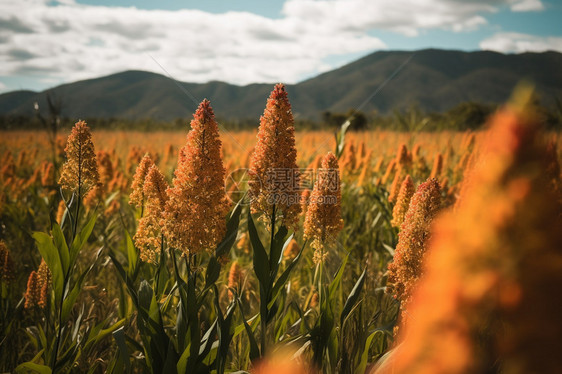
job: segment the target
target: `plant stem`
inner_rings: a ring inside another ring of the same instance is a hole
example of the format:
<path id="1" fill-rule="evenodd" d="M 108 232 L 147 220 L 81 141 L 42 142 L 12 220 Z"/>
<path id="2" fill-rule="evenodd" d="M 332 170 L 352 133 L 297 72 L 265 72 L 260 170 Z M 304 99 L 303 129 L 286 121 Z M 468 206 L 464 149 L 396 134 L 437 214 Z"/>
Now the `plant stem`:
<path id="1" fill-rule="evenodd" d="M 63 287 L 58 313 L 58 321 L 56 341 L 54 354 L 52 357 L 52 362 L 51 367 L 53 374 L 56 372 L 55 368 L 59 349 L 62 332 L 62 313 L 64 300 L 65 296 L 65 292 L 70 278 L 71 268 L 69 268 L 67 273 L 64 276 Z M 77 204 L 78 206 L 76 212 L 78 216 L 79 210 L 80 200 L 79 198 Z M 73 237 L 72 241 L 74 241 L 76 234 Z M 75 233 L 77 228 L 75 225 Z M 80 192 L 80 185 L 79 187 L 79 194 Z"/>
<path id="2" fill-rule="evenodd" d="M 0 275 L 0 311 L 2 318 L 2 319 L 0 322 L 0 332 L 3 336 L 4 334 L 4 327 L 5 315 L 3 299 L 3 288 L 2 275 Z"/>
<path id="3" fill-rule="evenodd" d="M 169 249 L 170 255 L 172 259 L 176 281 L 178 284 L 179 286 L 178 278 L 180 278 L 178 268 L 174 251 L 170 245 Z"/>
<path id="4" fill-rule="evenodd" d="M 261 307 L 262 311 L 266 314 L 261 316 L 261 357 L 265 356 L 266 352 L 266 348 L 267 322 L 267 307 L 269 303 L 270 293 L 270 289 L 265 295 L 265 300 L 260 300 L 265 307 Z M 271 222 L 271 229 L 270 246 L 269 255 L 271 257 L 274 243 L 275 230 L 276 212 L 276 206 L 274 203 L 272 207 Z"/>
<path id="5" fill-rule="evenodd" d="M 81 191 L 81 187 L 79 185 L 78 189 L 77 202 L 75 218 L 73 230 L 72 241 L 76 237 L 77 233 L 79 217 L 78 217 L 80 210 Z"/>
<path id="6" fill-rule="evenodd" d="M 81 142 L 79 142 L 78 147 L 79 145 L 78 158 L 78 188 L 76 213 L 73 231 L 73 233 L 72 240 L 73 238 L 73 241 L 77 234 L 78 223 L 79 217 L 78 218 L 80 208 L 81 198 L 81 189 L 82 181 L 81 177 L 82 171 L 82 157 Z"/>
<path id="7" fill-rule="evenodd" d="M 164 234 L 161 234 L 161 247 L 159 265 L 156 272 L 156 292 L 158 292 L 159 286 L 160 273 L 162 268 L 162 266 L 166 266 L 163 264 L 164 260 L 164 251 L 165 253 L 164 244 Z"/>
<path id="8" fill-rule="evenodd" d="M 62 332 L 62 312 L 64 299 L 65 289 L 66 291 L 68 277 L 66 275 L 63 285 L 63 291 L 61 297 L 58 313 L 58 321 L 56 341 L 55 346 L 55 350 L 51 360 L 51 368 L 53 373 L 55 373 L 55 369 L 60 343 Z"/>
<path id="9" fill-rule="evenodd" d="M 318 265 L 319 265 L 318 280 L 318 304 L 321 309 L 323 298 L 324 296 L 322 291 L 323 291 L 322 279 L 323 277 L 323 261 L 320 261 Z"/>
<path id="10" fill-rule="evenodd" d="M 59 349 L 62 332 L 62 312 L 65 295 L 66 290 L 72 269 L 69 267 L 68 271 L 64 274 L 64 278 L 63 287 L 58 313 L 58 323 L 56 341 L 54 353 L 52 357 L 52 361 L 51 366 L 52 372 L 55 373 L 55 368 Z M 73 243 L 77 235 L 80 207 L 81 203 L 82 181 L 81 177 L 82 171 L 82 157 L 81 144 L 79 141 L 78 164 L 78 190 L 76 204 L 76 214 L 74 222 L 73 232 L 72 239 L 71 243 Z"/>

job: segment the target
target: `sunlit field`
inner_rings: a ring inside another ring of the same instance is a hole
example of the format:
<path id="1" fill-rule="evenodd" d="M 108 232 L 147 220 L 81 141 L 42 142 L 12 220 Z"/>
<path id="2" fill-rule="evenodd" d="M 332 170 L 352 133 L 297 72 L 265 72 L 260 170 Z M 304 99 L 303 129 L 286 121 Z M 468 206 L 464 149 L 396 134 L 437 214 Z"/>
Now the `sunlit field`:
<path id="1" fill-rule="evenodd" d="M 266 373 L 555 373 L 561 371 L 562 303 L 558 299 L 562 285 L 562 245 L 559 134 L 544 132 L 530 103 L 530 92 L 522 90 L 478 132 L 430 132 L 351 131 L 344 126 L 338 131 L 294 132 L 289 100 L 282 86 L 277 86 L 270 97 L 258 130 L 229 132 L 216 123 L 208 102 L 203 102 L 181 132 L 149 132 L 96 130 L 79 121 L 71 132 L 2 131 L 0 142 L 0 310 L 0 372 L 93 372 L 212 373 L 237 372 Z"/>

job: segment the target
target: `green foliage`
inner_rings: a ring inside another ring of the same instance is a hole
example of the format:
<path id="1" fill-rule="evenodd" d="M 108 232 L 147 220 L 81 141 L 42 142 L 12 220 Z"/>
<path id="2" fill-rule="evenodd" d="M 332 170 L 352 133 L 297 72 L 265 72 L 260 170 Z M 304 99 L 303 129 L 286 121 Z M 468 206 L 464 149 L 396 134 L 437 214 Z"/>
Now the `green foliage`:
<path id="1" fill-rule="evenodd" d="M 43 327 L 38 325 L 37 330 L 28 332 L 31 338 L 39 352 L 31 361 L 24 362 L 17 367 L 16 372 L 30 370 L 41 372 L 68 372 L 81 355 L 87 355 L 106 337 L 125 323 L 124 318 L 110 325 L 109 318 L 94 326 L 83 319 L 84 313 L 83 309 L 76 315 L 71 316 L 87 276 L 95 266 L 103 249 L 98 250 L 92 263 L 84 268 L 79 268 L 76 263 L 80 253 L 86 244 L 91 234 L 96 221 L 94 215 L 73 239 L 70 248 L 60 226 L 55 222 L 52 227 L 51 235 L 38 231 L 33 234 L 39 252 L 47 264 L 52 275 L 53 300 L 47 300 L 47 304 L 50 309 L 45 311 L 46 315 L 52 317 L 53 325 L 47 324 Z"/>
<path id="2" fill-rule="evenodd" d="M 348 223 L 325 264 L 315 272 L 311 252 L 299 232 L 292 233 L 278 224 L 272 238 L 270 231 L 237 205 L 228 217 L 226 236 L 213 252 L 185 258 L 164 243 L 156 264 L 143 263 L 132 239 L 136 212 L 124 203 L 117 217 L 109 218 L 91 211 L 75 218 L 69 211 L 61 226 L 52 222 L 49 232 L 31 232 L 21 239 L 33 241 L 52 272 L 53 285 L 47 310 L 23 310 L 23 301 L 2 299 L 5 321 L 4 333 L 22 335 L 27 348 L 18 356 L 15 352 L 1 365 L 9 371 L 45 370 L 67 372 L 103 370 L 116 373 L 135 372 L 227 372 L 248 369 L 249 365 L 280 345 L 289 347 L 329 372 L 359 372 L 387 351 L 397 310 L 397 304 L 384 294 L 384 278 L 377 273 L 391 258 L 388 249 L 396 245 L 396 232 L 389 224 L 391 213 L 384 188 L 368 186 L 360 190 L 353 186 L 343 186 L 343 218 Z M 240 288 L 225 290 L 226 274 L 221 258 L 236 257 L 246 273 Z M 99 281 L 116 301 L 103 310 L 97 302 L 92 303 L 89 289 Z M 250 254 L 230 250 L 237 242 L 241 232 L 246 233 L 252 248 Z M 299 251 L 293 259 L 282 255 L 293 238 L 299 243 Z M 2 220 L 8 225 L 29 222 L 14 213 L 13 220 Z M 37 217 L 51 207 L 43 202 L 34 213 Z M 72 238 L 71 227 L 78 218 L 79 232 Z M 320 295 L 318 306 L 310 303 L 316 289 Z M 337 144 L 344 144 L 345 130 Z M 9 205 L 3 217 L 16 207 Z M 57 339 L 60 347 L 55 354 Z"/>
<path id="3" fill-rule="evenodd" d="M 232 323 L 236 304 L 231 303 L 224 315 L 218 298 L 219 292 L 216 284 L 222 268 L 217 258 L 228 254 L 237 236 L 242 206 L 237 204 L 230 215 L 225 236 L 211 256 L 202 254 L 201 266 L 206 264 L 206 272 L 202 273 L 195 257 L 191 256 L 183 265 L 178 260 L 176 252 L 173 248 L 166 249 L 163 243 L 160 255 L 160 262 L 155 266 L 139 262 L 138 252 L 128 234 L 125 235 L 125 245 L 121 253 L 126 253 L 127 263 L 124 267 L 118 259 L 119 252 L 110 251 L 110 256 L 137 313 L 137 327 L 142 341 L 141 348 L 144 354 L 144 369 L 152 373 L 196 373 L 214 370 L 221 374 L 225 370 L 229 344 L 234 333 Z M 113 367 L 121 370 L 132 367 L 130 354 L 139 348 L 130 343 L 134 337 L 128 337 L 123 330 L 114 335 L 118 348 L 118 353 L 114 359 Z M 167 266 L 166 253 L 168 251 L 172 266 Z M 200 311 L 211 306 L 209 313 L 205 316 Z M 175 308 L 170 307 L 173 298 L 178 300 Z M 151 282 L 141 278 L 144 273 L 151 278 Z M 205 331 L 201 331 L 202 324 L 210 327 Z M 214 295 L 212 301 L 208 295 L 211 291 Z M 170 329 L 169 325 L 173 320 L 175 327 Z"/>
<path id="4" fill-rule="evenodd" d="M 250 210 L 247 217 L 248 221 L 248 231 L 250 240 L 253 250 L 253 268 L 259 283 L 259 312 L 261 327 L 260 333 L 261 341 L 261 345 L 260 356 L 264 356 L 268 345 L 268 326 L 279 311 L 279 306 L 276 302 L 281 288 L 284 287 L 289 278 L 290 273 L 299 261 L 304 245 L 300 249 L 299 253 L 277 280 L 277 275 L 284 251 L 292 239 L 292 235 L 287 238 L 288 232 L 286 227 L 281 225 L 275 233 L 275 217 L 272 221 L 271 226 L 271 238 L 270 242 L 269 253 L 267 253 L 262 243 L 257 229 L 254 223 Z M 247 327 L 246 329 L 248 336 L 253 334 Z M 254 339 L 252 335 L 249 340 Z M 253 355 L 256 355 L 255 349 Z"/>

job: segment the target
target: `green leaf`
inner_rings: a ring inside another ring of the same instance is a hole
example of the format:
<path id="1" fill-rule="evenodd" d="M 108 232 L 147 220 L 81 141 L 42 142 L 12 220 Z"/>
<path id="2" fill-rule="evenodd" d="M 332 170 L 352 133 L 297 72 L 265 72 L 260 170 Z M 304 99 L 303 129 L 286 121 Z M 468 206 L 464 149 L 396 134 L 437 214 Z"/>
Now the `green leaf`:
<path id="1" fill-rule="evenodd" d="M 100 341 L 106 337 L 110 334 L 112 334 L 118 329 L 122 327 L 126 321 L 126 319 L 122 319 L 118 321 L 113 325 L 105 329 L 102 329 L 93 336 L 89 337 L 88 340 L 85 345 L 84 351 L 86 351 L 93 346 L 94 346 Z M 101 323 L 105 324 L 106 320 Z"/>
<path id="2" fill-rule="evenodd" d="M 180 275 L 175 252 L 176 251 L 171 248 L 170 249 L 170 256 L 172 259 L 173 266 L 174 270 L 174 274 L 177 286 L 179 290 L 180 296 L 185 305 L 186 299 L 187 285 Z"/>
<path id="3" fill-rule="evenodd" d="M 200 326 L 198 314 L 196 290 L 196 284 L 197 274 L 193 273 L 188 276 L 187 311 L 189 322 L 189 329 L 191 336 L 190 351 L 191 351 L 189 359 L 186 367 L 192 372 L 194 371 L 197 363 L 200 345 Z"/>
<path id="4" fill-rule="evenodd" d="M 64 281 L 65 275 L 62 266 L 59 253 L 50 236 L 41 232 L 35 232 L 33 235 L 39 251 L 49 268 L 53 277 L 53 284 L 55 295 L 55 301 L 58 305 L 63 296 Z"/>
<path id="5" fill-rule="evenodd" d="M 217 374 L 223 374 L 226 366 L 229 346 L 234 334 L 234 330 L 232 324 L 232 320 L 236 304 L 232 302 L 226 312 L 226 316 L 223 318 L 222 312 L 220 308 L 218 288 L 215 285 L 215 308 L 217 312 L 217 317 L 218 325 L 217 334 L 219 342 L 219 346 L 216 359 L 216 368 Z"/>
<path id="6" fill-rule="evenodd" d="M 290 240 L 292 236 L 287 240 L 285 240 L 288 230 L 285 226 L 281 226 L 278 230 L 274 237 L 273 244 L 272 242 L 269 262 L 270 274 L 270 278 L 272 281 L 275 279 L 281 258 L 282 258 L 283 250 L 288 245 Z"/>
<path id="7" fill-rule="evenodd" d="M 45 354 L 45 347 L 38 352 L 37 353 L 29 362 L 33 363 L 37 363 L 43 355 L 44 352 Z"/>
<path id="8" fill-rule="evenodd" d="M 176 330 L 178 350 L 183 351 L 186 346 L 185 341 L 188 329 L 187 320 L 187 313 L 185 309 L 184 303 L 180 300 L 178 303 L 177 310 L 176 325 L 175 330 Z"/>
<path id="9" fill-rule="evenodd" d="M 291 320 L 295 319 L 294 318 L 295 313 L 291 313 L 290 306 L 291 308 L 291 303 L 288 308 L 285 312 L 283 317 L 279 320 L 277 322 L 275 326 L 274 334 L 275 338 L 275 341 L 280 341 L 281 337 L 282 339 L 282 334 L 286 332 L 287 326 Z"/>
<path id="10" fill-rule="evenodd" d="M 70 263 L 73 264 L 78 254 L 85 244 L 90 236 L 95 224 L 97 216 L 93 215 L 88 222 L 82 229 L 79 234 L 75 237 L 70 249 Z"/>
<path id="11" fill-rule="evenodd" d="M 136 273 L 139 260 L 139 254 L 133 243 L 132 239 L 128 231 L 126 229 L 124 230 L 127 250 L 128 266 L 127 273 L 128 277 L 134 280 L 136 277 Z"/>
<path id="12" fill-rule="evenodd" d="M 235 337 L 241 334 L 245 329 L 245 327 L 243 323 L 242 323 L 235 327 L 234 336 Z M 248 321 L 251 324 L 255 324 L 256 327 L 260 320 L 260 316 L 258 312 L 257 314 L 250 318 Z M 257 324 L 256 322 L 257 320 Z"/>
<path id="13" fill-rule="evenodd" d="M 218 319 L 217 317 L 211 326 L 204 335 L 201 341 L 201 346 L 199 354 L 200 358 L 204 361 L 207 356 L 213 347 L 216 349 L 216 344 L 214 344 L 218 342 L 213 342 L 214 334 L 216 332 L 218 324 Z M 213 334 L 213 336 L 210 335 Z"/>
<path id="14" fill-rule="evenodd" d="M 104 205 L 107 206 L 122 192 L 119 191 L 117 191 L 113 193 L 106 199 L 105 198 Z"/>
<path id="15" fill-rule="evenodd" d="M 80 348 L 77 342 L 71 342 L 70 347 L 57 359 L 54 370 L 56 372 L 60 372 L 65 366 L 75 362 L 78 354 L 80 353 Z"/>
<path id="16" fill-rule="evenodd" d="M 157 299 L 160 299 L 164 292 L 165 292 L 168 281 L 170 278 L 170 274 L 167 268 L 166 261 L 166 251 L 162 248 L 158 265 L 155 276 L 154 289 L 157 295 Z"/>
<path id="17" fill-rule="evenodd" d="M 363 373 L 365 372 L 368 361 L 368 355 L 372 342 L 376 335 L 376 334 L 381 331 L 377 329 L 377 330 L 371 332 L 368 336 L 364 345 L 363 350 L 361 353 L 359 365 L 355 371 L 357 373 Z"/>
<path id="18" fill-rule="evenodd" d="M 340 129 L 339 133 L 336 133 L 336 157 L 339 159 L 343 153 L 343 152 L 345 148 L 345 135 L 349 128 L 351 124 L 351 120 L 349 118 L 340 128 Z"/>
<path id="19" fill-rule="evenodd" d="M 139 306 L 148 312 L 150 310 L 150 306 L 153 296 L 153 291 L 152 289 L 146 280 L 143 280 L 140 284 L 139 286 L 138 295 Z"/>
<path id="20" fill-rule="evenodd" d="M 85 279 L 85 277 L 91 268 L 89 268 L 81 274 L 81 275 L 70 292 L 66 296 L 63 301 L 62 315 L 61 316 L 63 324 L 66 322 L 81 290 Z"/>
<path id="21" fill-rule="evenodd" d="M 156 323 L 159 327 L 163 326 L 159 305 L 154 293 L 152 293 L 152 297 L 150 302 L 149 313 L 149 318 Z"/>
<path id="22" fill-rule="evenodd" d="M 283 254 L 284 254 L 291 241 L 292 241 L 294 237 L 294 233 L 293 233 L 285 240 L 282 246 L 281 254 Z M 281 255 L 278 257 L 277 266 L 278 266 L 282 263 L 283 259 L 283 256 Z M 306 241 L 305 242 L 306 244 Z"/>
<path id="23" fill-rule="evenodd" d="M 180 275 L 177 263 L 175 251 L 170 247 L 170 256 L 172 259 L 176 283 L 175 285 L 177 286 L 180 298 L 177 308 L 178 309 L 177 313 L 176 334 L 178 338 L 178 345 L 177 350 L 182 353 L 185 348 L 185 338 L 187 333 L 188 321 L 187 308 L 188 302 L 187 289 L 187 285 Z"/>
<path id="24" fill-rule="evenodd" d="M 387 250 L 389 254 L 393 257 L 395 253 L 395 248 L 392 247 L 384 243 L 382 243 L 383 247 Z"/>
<path id="25" fill-rule="evenodd" d="M 187 373 L 187 363 L 190 356 L 190 346 L 187 346 L 180 357 L 176 365 L 177 373 L 180 374 Z"/>
<path id="26" fill-rule="evenodd" d="M 210 258 L 205 275 L 205 290 L 209 289 L 218 279 L 220 275 L 221 266 L 217 259 L 229 252 L 236 239 L 238 232 L 240 217 L 242 209 L 240 202 L 239 201 L 233 210 L 228 220 L 226 234 L 215 250 L 215 255 Z"/>
<path id="27" fill-rule="evenodd" d="M 31 345 L 37 350 L 40 348 L 39 343 L 41 343 L 41 347 L 43 347 L 44 348 L 40 351 L 44 351 L 46 346 L 47 346 L 47 338 L 45 338 L 45 331 L 44 333 L 43 329 L 40 324 L 37 327 L 39 338 L 26 329 L 24 331 L 27 336 L 30 341 L 31 339 Z M 46 339 L 43 340 L 42 337 Z M 33 361 L 35 360 L 30 360 Z"/>
<path id="28" fill-rule="evenodd" d="M 340 323 L 343 329 L 343 324 L 345 319 L 357 301 L 360 295 L 363 286 L 365 281 L 366 269 L 365 269 L 357 281 L 349 295 L 344 305 L 340 318 Z"/>
<path id="29" fill-rule="evenodd" d="M 126 368 L 127 372 L 130 372 L 130 359 L 129 361 L 130 353 L 128 347 L 126 343 L 125 338 L 124 327 L 120 327 L 120 328 L 115 330 L 112 334 L 117 344 L 119 350 L 118 359 L 120 362 L 122 367 Z"/>
<path id="30" fill-rule="evenodd" d="M 63 323 L 66 321 L 70 313 L 83 286 L 85 279 L 87 275 L 95 266 L 96 262 L 100 255 L 103 248 L 97 252 L 96 257 L 94 261 L 79 277 L 71 291 L 66 295 L 63 301 L 63 307 L 61 316 Z"/>
<path id="31" fill-rule="evenodd" d="M 214 284 L 218 279 L 220 275 L 221 266 L 214 255 L 209 260 L 207 267 L 206 273 L 205 288 L 208 288 Z"/>
<path id="32" fill-rule="evenodd" d="M 127 278 L 126 273 L 121 263 L 118 261 L 113 252 L 110 248 L 109 253 L 108 253 L 112 261 L 112 262 L 116 268 L 117 272 L 119 276 L 123 282 L 126 282 Z"/>
<path id="33" fill-rule="evenodd" d="M 74 326 L 71 332 L 71 340 L 74 341 L 78 339 L 78 334 L 81 324 L 84 313 L 84 305 L 82 305 L 82 307 L 77 317 L 74 322 Z M 95 328 L 88 330 L 90 331 L 88 335 L 88 336 L 95 330 L 97 330 Z M 99 329 L 101 329 L 103 325 L 100 325 Z"/>
<path id="34" fill-rule="evenodd" d="M 250 360 L 253 362 L 259 359 L 260 357 L 260 353 L 255 337 L 251 328 L 248 324 L 246 320 L 244 315 L 243 310 L 240 299 L 236 297 L 237 302 L 239 306 L 240 313 L 241 313 L 244 326 L 245 329 L 249 339 L 250 345 Z"/>
<path id="35" fill-rule="evenodd" d="M 52 229 L 53 241 L 59 252 L 61 263 L 62 268 L 65 275 L 69 274 L 69 270 L 72 265 L 70 262 L 70 256 L 68 247 L 64 235 L 61 230 L 59 225 L 56 223 L 54 223 Z"/>
<path id="36" fill-rule="evenodd" d="M 176 369 L 176 363 L 178 362 L 179 358 L 173 346 L 169 341 L 167 347 L 168 347 L 167 352 L 165 358 L 164 364 L 161 370 L 162 373 L 174 373 L 174 369 Z"/>
<path id="37" fill-rule="evenodd" d="M 134 285 L 130 279 L 128 278 L 124 269 L 120 262 L 116 259 L 115 255 L 111 249 L 108 253 L 112 262 L 114 266 L 117 271 L 117 273 L 126 286 L 129 294 L 135 307 L 136 307 L 139 313 L 143 317 L 142 315 L 144 311 L 139 308 L 139 302 L 137 293 Z"/>
<path id="38" fill-rule="evenodd" d="M 215 252 L 215 256 L 219 257 L 225 254 L 230 250 L 236 239 L 238 232 L 240 218 L 242 210 L 241 199 L 235 207 L 232 212 L 229 218 L 227 223 L 226 232 L 225 236 L 221 242 L 217 247 Z"/>
<path id="39" fill-rule="evenodd" d="M 291 272 L 297 264 L 302 256 L 302 254 L 306 245 L 306 241 L 301 248 L 297 256 L 293 260 L 287 267 L 276 282 L 273 288 L 272 293 L 271 299 L 268 305 L 268 309 L 272 307 L 280 292 L 288 280 Z M 292 238 L 292 235 L 288 240 L 289 242 Z"/>
<path id="40" fill-rule="evenodd" d="M 156 367 L 161 368 L 166 361 L 170 354 L 175 354 L 175 352 L 170 351 L 171 345 L 169 338 L 164 329 L 159 307 L 152 289 L 147 281 L 143 280 L 140 285 L 138 293 L 138 314 L 137 325 L 141 333 L 147 359 L 150 363 Z"/>
<path id="41" fill-rule="evenodd" d="M 349 253 L 348 255 L 346 255 L 340 267 L 334 277 L 333 281 L 330 283 L 329 288 L 329 299 L 332 299 L 338 287 L 342 277 L 346 265 L 349 257 Z"/>
<path id="42" fill-rule="evenodd" d="M 26 362 L 21 364 L 16 367 L 16 373 L 29 373 L 50 374 L 52 373 L 51 368 L 47 366 L 38 364 L 31 362 Z"/>
<path id="43" fill-rule="evenodd" d="M 95 361 L 88 371 L 87 374 L 91 374 L 95 373 L 99 365 L 99 362 L 97 361 Z"/>
<path id="44" fill-rule="evenodd" d="M 267 290 L 269 283 L 269 263 L 268 256 L 263 245 L 261 241 L 250 212 L 249 210 L 248 215 L 248 227 L 250 240 L 253 250 L 253 267 L 259 282 L 261 286 L 264 290 Z"/>
<path id="45" fill-rule="evenodd" d="M 338 340 L 337 333 L 335 329 L 332 329 L 329 337 L 327 340 L 327 344 L 328 354 L 331 366 L 334 367 L 336 366 L 337 360 L 338 344 Z"/>

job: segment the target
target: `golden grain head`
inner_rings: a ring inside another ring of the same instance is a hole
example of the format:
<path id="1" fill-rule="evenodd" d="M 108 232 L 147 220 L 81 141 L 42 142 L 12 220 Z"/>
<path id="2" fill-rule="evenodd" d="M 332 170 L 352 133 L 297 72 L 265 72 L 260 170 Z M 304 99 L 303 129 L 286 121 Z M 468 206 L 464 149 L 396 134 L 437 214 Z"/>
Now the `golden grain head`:
<path id="1" fill-rule="evenodd" d="M 156 165 L 152 165 L 147 174 L 143 186 L 143 194 L 146 200 L 145 207 L 145 214 L 140 219 L 134 239 L 136 247 L 139 248 L 141 259 L 146 262 L 155 264 L 161 251 L 162 241 L 162 233 L 163 214 L 168 198 L 167 191 L 168 185 L 165 178 Z"/>
<path id="2" fill-rule="evenodd" d="M 148 153 L 143 156 L 134 174 L 131 189 L 132 189 L 131 193 L 129 197 L 129 204 L 133 205 L 139 208 L 143 206 L 145 201 L 144 191 L 143 189 L 146 178 L 150 168 L 155 164 Z"/>
<path id="3" fill-rule="evenodd" d="M 334 155 L 330 152 L 323 157 L 322 168 L 318 170 L 317 179 L 310 197 L 310 202 L 307 211 L 304 223 L 304 238 L 311 240 L 311 246 L 321 253 L 315 257 L 318 260 L 323 260 L 325 256 L 324 250 L 326 245 L 334 242 L 337 236 L 343 227 L 343 221 L 341 213 L 341 186 L 339 172 L 338 161 Z"/>
<path id="4" fill-rule="evenodd" d="M 283 224 L 296 230 L 301 209 L 300 202 L 300 181 L 296 159 L 297 153 L 295 145 L 294 122 L 288 97 L 283 84 L 277 84 L 271 93 L 261 119 L 257 137 L 257 143 L 250 160 L 250 173 L 249 190 L 252 212 L 263 214 L 268 220 L 271 216 L 275 205 L 276 213 L 281 216 Z"/>
<path id="5" fill-rule="evenodd" d="M 412 178 L 408 174 L 401 184 L 399 192 L 396 201 L 396 203 L 393 208 L 393 218 L 391 223 L 395 227 L 400 228 L 403 222 L 409 207 L 410 202 L 411 198 L 415 192 L 415 189 Z"/>
<path id="6" fill-rule="evenodd" d="M 395 252 L 393 261 L 388 267 L 388 291 L 402 302 L 402 311 L 406 310 L 413 291 L 422 273 L 423 261 L 430 237 L 430 225 L 440 208 L 441 204 L 441 193 L 439 183 L 434 179 L 429 179 L 418 187 L 412 198 L 400 229 L 398 243 Z"/>
<path id="7" fill-rule="evenodd" d="M 462 193 L 463 203 L 436 219 L 426 261 L 426 272 L 415 291 L 408 309 L 409 317 L 401 330 L 400 345 L 393 357 L 392 373 L 455 373 L 484 372 L 495 366 L 499 372 L 514 373 L 539 372 L 561 372 L 562 364 L 558 354 L 560 347 L 562 305 L 551 298 L 562 286 L 562 255 L 561 206 L 554 189 L 543 179 L 548 165 L 545 146 L 539 133 L 540 126 L 529 105 L 515 102 L 495 115 L 481 154 Z"/>
<path id="8" fill-rule="evenodd" d="M 10 251 L 6 245 L 4 241 L 0 241 L 0 279 L 4 282 L 12 282 L 15 278 L 15 267 Z"/>
<path id="9" fill-rule="evenodd" d="M 94 147 L 91 137 L 90 130 L 85 121 L 79 121 L 74 126 L 68 138 L 65 150 L 66 154 L 66 161 L 63 165 L 59 182 L 62 188 L 71 191 L 79 191 L 80 195 L 82 196 L 91 189 L 99 185 L 100 180 Z"/>
<path id="10" fill-rule="evenodd" d="M 225 188 L 225 170 L 221 156 L 221 142 L 217 124 L 209 100 L 203 100 L 197 110 L 191 123 L 191 130 L 187 137 L 186 145 L 181 149 L 177 167 L 174 173 L 173 185 L 167 190 L 168 198 L 165 209 L 163 213 L 164 221 L 163 229 L 169 244 L 185 253 L 196 253 L 203 250 L 213 250 L 223 237 L 226 231 L 226 222 L 225 217 L 230 207 L 230 203 L 227 198 Z"/>
<path id="11" fill-rule="evenodd" d="M 32 271 L 29 276 L 27 284 L 27 287 L 25 295 L 25 303 L 24 305 L 25 309 L 29 309 L 38 306 L 41 296 L 41 289 L 38 282 L 38 277 L 36 271 Z"/>

